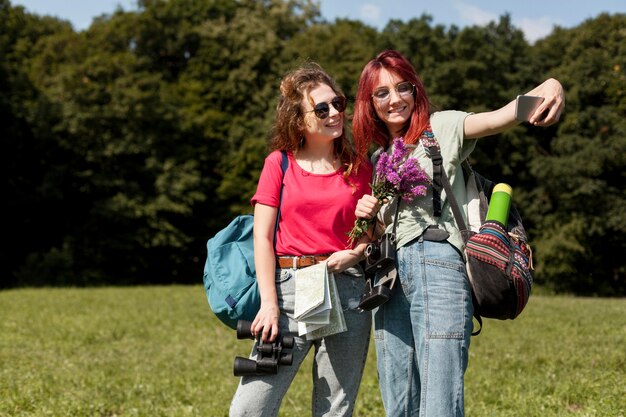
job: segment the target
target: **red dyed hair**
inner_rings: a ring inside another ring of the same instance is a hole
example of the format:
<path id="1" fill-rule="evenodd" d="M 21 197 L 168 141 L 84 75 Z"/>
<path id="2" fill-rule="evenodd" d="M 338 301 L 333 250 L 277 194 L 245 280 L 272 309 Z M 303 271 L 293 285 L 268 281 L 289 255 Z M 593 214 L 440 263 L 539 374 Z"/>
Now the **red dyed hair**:
<path id="1" fill-rule="evenodd" d="M 366 156 L 370 146 L 373 142 L 387 149 L 394 138 L 390 137 L 387 127 L 377 116 L 372 97 L 372 93 L 379 81 L 380 72 L 384 69 L 415 85 L 414 97 L 415 105 L 411 117 L 403 129 L 403 139 L 406 144 L 415 144 L 428 123 L 431 107 L 423 84 L 412 64 L 399 51 L 387 50 L 380 53 L 365 66 L 360 76 L 354 112 L 352 127 L 354 142 L 357 153 L 361 156 Z"/>

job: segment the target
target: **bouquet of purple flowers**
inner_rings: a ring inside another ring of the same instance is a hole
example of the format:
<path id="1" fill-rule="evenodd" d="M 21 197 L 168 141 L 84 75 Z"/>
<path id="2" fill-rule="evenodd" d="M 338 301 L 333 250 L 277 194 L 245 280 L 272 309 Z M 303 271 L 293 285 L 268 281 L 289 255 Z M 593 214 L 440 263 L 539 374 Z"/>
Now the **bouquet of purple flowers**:
<path id="1" fill-rule="evenodd" d="M 372 185 L 372 195 L 380 201 L 385 201 L 398 195 L 404 202 L 411 202 L 415 197 L 427 195 L 427 185 L 431 183 L 429 177 L 416 158 L 407 158 L 411 150 L 405 146 L 402 138 L 396 138 L 393 142 L 391 155 L 382 152 L 376 164 L 376 173 Z M 354 226 L 348 234 L 351 246 L 367 231 L 370 223 L 376 219 L 357 218 Z"/>

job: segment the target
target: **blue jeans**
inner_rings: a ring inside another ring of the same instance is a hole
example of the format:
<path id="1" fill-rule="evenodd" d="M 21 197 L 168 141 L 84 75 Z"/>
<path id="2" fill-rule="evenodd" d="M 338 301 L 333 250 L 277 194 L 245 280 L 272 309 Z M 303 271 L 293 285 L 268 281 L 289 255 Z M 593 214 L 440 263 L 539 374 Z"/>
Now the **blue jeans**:
<path id="1" fill-rule="evenodd" d="M 401 286 L 397 286 L 391 299 L 374 312 L 375 337 L 380 387 L 387 416 L 456 417 L 464 415 L 464 374 L 468 364 L 468 352 L 472 328 L 473 307 L 470 288 L 461 254 L 446 241 L 441 242 L 423 241 L 421 237 L 398 250 L 398 271 Z"/>
<path id="2" fill-rule="evenodd" d="M 356 309 L 365 286 L 364 276 L 360 266 L 335 275 L 335 280 L 340 297 L 347 327 L 347 331 L 316 340 L 308 340 L 304 337 L 298 337 L 297 322 L 293 319 L 295 287 L 293 269 L 277 269 L 276 284 L 280 311 L 279 326 L 282 334 L 292 333 L 295 337 L 292 366 L 279 366 L 277 375 L 243 376 L 230 406 L 230 417 L 241 416 L 256 416 L 263 417 L 276 416 L 283 398 L 310 349 L 314 347 L 315 355 L 313 369 L 312 416 L 351 416 L 361 379 L 367 354 L 371 329 L 371 314 Z M 250 358 L 255 359 L 254 348 Z"/>

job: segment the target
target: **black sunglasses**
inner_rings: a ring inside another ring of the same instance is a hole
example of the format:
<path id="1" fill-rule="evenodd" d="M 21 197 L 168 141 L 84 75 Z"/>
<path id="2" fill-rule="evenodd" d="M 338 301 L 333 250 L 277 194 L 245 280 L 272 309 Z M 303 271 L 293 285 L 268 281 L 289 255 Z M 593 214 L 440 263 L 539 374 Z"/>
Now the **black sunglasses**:
<path id="1" fill-rule="evenodd" d="M 321 102 L 314 106 L 313 110 L 304 113 L 314 112 L 317 117 L 321 120 L 325 119 L 329 116 L 330 110 L 329 103 L 325 102 Z M 341 112 L 345 111 L 346 105 L 346 98 L 341 96 L 337 96 L 332 99 L 330 103 L 337 111 L 341 113 Z"/>

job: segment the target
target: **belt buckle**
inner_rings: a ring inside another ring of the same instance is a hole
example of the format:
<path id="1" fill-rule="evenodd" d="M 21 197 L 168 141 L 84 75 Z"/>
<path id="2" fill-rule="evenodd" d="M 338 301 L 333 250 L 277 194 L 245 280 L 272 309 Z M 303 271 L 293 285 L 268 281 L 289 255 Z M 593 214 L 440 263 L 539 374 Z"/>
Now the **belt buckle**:
<path id="1" fill-rule="evenodd" d="M 304 260 L 305 259 L 309 258 L 311 260 L 311 264 L 307 266 L 310 266 L 315 265 L 317 263 L 316 256 L 314 255 L 304 255 L 300 257 L 300 258 Z"/>

